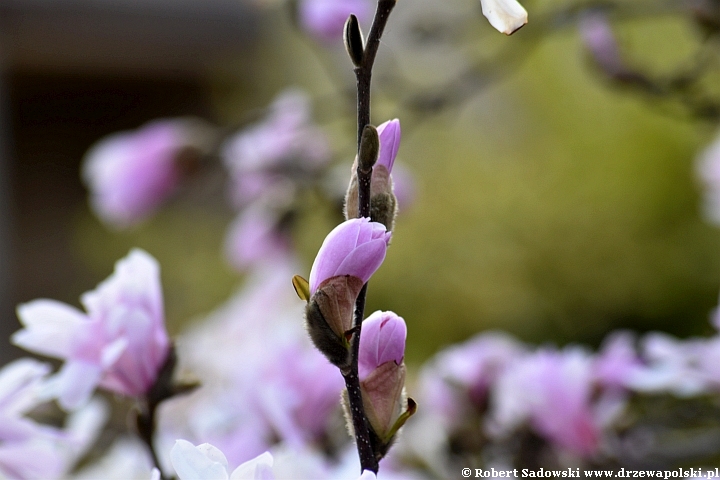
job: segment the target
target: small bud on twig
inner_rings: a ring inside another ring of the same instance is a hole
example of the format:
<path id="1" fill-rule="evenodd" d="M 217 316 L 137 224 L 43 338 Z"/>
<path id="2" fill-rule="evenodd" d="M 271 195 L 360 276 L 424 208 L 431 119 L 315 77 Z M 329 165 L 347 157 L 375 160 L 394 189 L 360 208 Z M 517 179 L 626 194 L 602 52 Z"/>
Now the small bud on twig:
<path id="1" fill-rule="evenodd" d="M 359 151 L 358 159 L 359 163 L 359 167 L 361 171 L 366 173 L 370 171 L 377 161 L 380 148 L 380 142 L 377 130 L 373 125 L 366 125 L 363 130 Z"/>
<path id="2" fill-rule="evenodd" d="M 364 53 L 364 41 L 363 36 L 357 17 L 353 14 L 351 14 L 346 21 L 344 29 L 344 41 L 346 49 L 354 65 L 358 67 L 362 64 Z"/>

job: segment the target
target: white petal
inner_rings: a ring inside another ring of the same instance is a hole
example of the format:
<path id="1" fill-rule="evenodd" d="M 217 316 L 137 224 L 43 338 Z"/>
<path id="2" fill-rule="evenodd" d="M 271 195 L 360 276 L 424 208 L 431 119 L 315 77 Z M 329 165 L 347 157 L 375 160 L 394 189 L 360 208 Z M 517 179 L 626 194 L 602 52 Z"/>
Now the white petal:
<path id="1" fill-rule="evenodd" d="M 187 440 L 177 440 L 170 453 L 171 462 L 180 480 L 228 480 L 227 465 L 227 461 L 224 456 L 218 449 L 207 444 L 202 445 L 203 449 L 196 447 Z"/>
<path id="2" fill-rule="evenodd" d="M 272 472 L 273 459 L 271 453 L 266 452 L 242 464 L 231 473 L 230 480 L 274 480 L 274 476 Z"/>
<path id="3" fill-rule="evenodd" d="M 40 299 L 18 306 L 17 311 L 18 317 L 25 328 L 15 333 L 12 337 L 12 342 L 16 345 L 31 351 L 56 358 L 68 358 L 77 330 L 87 321 L 87 317 L 79 310 L 67 304 L 53 300 L 45 299 Z"/>
<path id="4" fill-rule="evenodd" d="M 58 374 L 52 380 L 56 387 L 59 395 L 59 403 L 66 410 L 74 410 L 82 406 L 88 401 L 99 381 L 102 372 L 100 366 L 88 363 L 75 361 L 66 362 Z"/>
<path id="5" fill-rule="evenodd" d="M 32 397 L 36 396 L 37 391 L 36 387 L 43 376 L 49 373 L 50 369 L 49 365 L 30 358 L 24 358 L 15 361 L 7 365 L 0 370 L 0 405 L 6 411 L 10 402 L 14 404 L 26 404 L 24 400 L 28 395 L 30 398 L 30 405 L 32 405 Z"/>
<path id="6" fill-rule="evenodd" d="M 482 12 L 492 26 L 501 32 L 510 35 L 527 23 L 527 11 L 515 0 L 481 0 Z"/>

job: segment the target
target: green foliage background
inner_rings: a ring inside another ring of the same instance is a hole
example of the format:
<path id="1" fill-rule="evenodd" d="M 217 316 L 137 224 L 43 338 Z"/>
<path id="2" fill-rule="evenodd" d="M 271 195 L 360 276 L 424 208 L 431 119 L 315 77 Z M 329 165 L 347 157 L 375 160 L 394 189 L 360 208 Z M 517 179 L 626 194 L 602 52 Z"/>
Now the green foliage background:
<path id="1" fill-rule="evenodd" d="M 700 189 L 694 173 L 694 157 L 712 138 L 715 127 L 677 114 L 674 106 L 612 87 L 589 65 L 573 27 L 543 37 L 533 30 L 533 5 L 527 5 L 531 23 L 511 38 L 497 37 L 480 16 L 461 37 L 468 59 L 484 48 L 473 43 L 476 30 L 496 48 L 502 42 L 517 42 L 522 61 L 518 69 L 467 99 L 461 106 L 420 122 L 379 87 L 374 118 L 376 124 L 397 115 L 403 123 L 403 139 L 399 157 L 417 177 L 416 202 L 401 211 L 386 262 L 370 283 L 368 310 L 395 310 L 409 325 L 408 360 L 423 360 L 441 347 L 487 329 L 504 329 L 530 342 L 582 342 L 597 345 L 611 329 L 664 330 L 683 336 L 710 332 L 707 316 L 716 303 L 719 284 L 719 233 L 700 219 Z M 231 214 L 220 206 L 210 213 L 177 203 L 141 229 L 120 236 L 106 232 L 87 212 L 78 215 L 77 248 L 104 279 L 114 261 L 134 245 L 146 248 L 162 262 L 168 312 L 176 332 L 188 321 L 207 312 L 229 295 L 240 281 L 220 260 L 223 233 Z M 341 94 L 354 88 L 350 63 L 339 49 L 328 52 L 300 37 L 280 15 L 269 15 L 254 57 L 219 69 L 213 81 L 220 118 L 241 119 L 249 109 L 266 106 L 288 84 L 307 88 L 315 97 L 318 117 L 331 134 L 339 162 L 350 165 L 353 149 L 354 111 Z M 663 17 L 619 25 L 620 43 L 631 48 L 636 61 L 655 73 L 666 71 L 694 50 L 699 35 L 687 21 Z M 306 212 L 295 237 L 307 272 L 323 238 L 339 219 L 336 212 L 312 196 L 305 199 Z M 413 53 L 393 46 L 391 40 L 401 34 L 391 20 L 388 38 L 381 48 L 380 66 L 391 63 L 392 56 Z M 422 80 L 427 66 L 409 65 L 404 74 Z M 226 73 L 247 67 L 239 84 Z M 397 9 L 414 8 L 411 2 L 400 1 Z"/>

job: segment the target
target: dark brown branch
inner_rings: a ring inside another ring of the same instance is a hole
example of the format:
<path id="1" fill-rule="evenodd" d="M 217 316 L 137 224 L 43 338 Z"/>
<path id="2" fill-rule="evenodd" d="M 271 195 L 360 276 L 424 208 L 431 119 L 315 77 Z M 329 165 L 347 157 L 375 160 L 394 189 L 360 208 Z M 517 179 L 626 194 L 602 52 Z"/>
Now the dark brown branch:
<path id="1" fill-rule="evenodd" d="M 358 374 L 359 341 L 367 291 L 367 284 L 365 284 L 359 294 L 356 302 L 353 327 L 356 331 L 351 342 L 351 365 L 343 374 L 348 394 L 348 400 L 361 467 L 361 471 L 368 470 L 377 473 L 379 467 L 377 457 L 371 446 L 368 424 L 363 405 Z M 396 0 L 379 0 L 373 23 L 365 45 L 361 64 L 354 69 L 357 83 L 357 150 L 359 154 L 363 131 L 366 125 L 370 125 L 370 90 L 373 65 L 384 29 L 390 14 L 395 5 Z M 370 217 L 370 185 L 372 169 L 363 170 L 358 162 L 357 176 L 358 180 L 358 211 L 360 217 Z"/>

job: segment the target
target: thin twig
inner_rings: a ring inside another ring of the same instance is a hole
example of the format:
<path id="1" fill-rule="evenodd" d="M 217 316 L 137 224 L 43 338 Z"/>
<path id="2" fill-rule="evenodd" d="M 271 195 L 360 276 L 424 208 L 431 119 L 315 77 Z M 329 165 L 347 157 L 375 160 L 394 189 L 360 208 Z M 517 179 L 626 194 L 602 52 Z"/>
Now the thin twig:
<path id="1" fill-rule="evenodd" d="M 347 371 L 342 372 L 347 388 L 349 405 L 361 467 L 361 472 L 367 470 L 377 473 L 379 468 L 378 460 L 371 446 L 369 428 L 362 401 L 358 372 L 359 341 L 367 291 L 367 282 L 361 290 L 356 301 L 353 327 L 356 331 L 351 342 L 351 363 Z M 357 116 L 358 124 L 357 149 L 359 154 L 363 129 L 370 123 L 370 90 L 373 64 L 385 26 L 396 0 L 379 0 L 373 23 L 365 45 L 362 62 L 355 69 L 357 88 Z M 363 170 L 358 162 L 357 176 L 358 180 L 358 211 L 360 217 L 370 217 L 370 180 L 373 169 Z"/>

